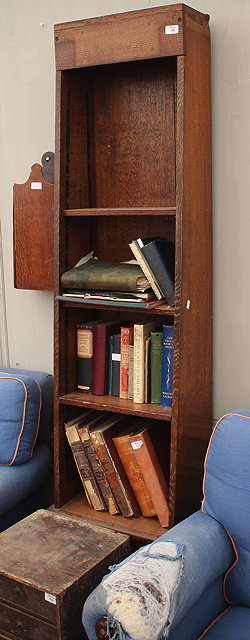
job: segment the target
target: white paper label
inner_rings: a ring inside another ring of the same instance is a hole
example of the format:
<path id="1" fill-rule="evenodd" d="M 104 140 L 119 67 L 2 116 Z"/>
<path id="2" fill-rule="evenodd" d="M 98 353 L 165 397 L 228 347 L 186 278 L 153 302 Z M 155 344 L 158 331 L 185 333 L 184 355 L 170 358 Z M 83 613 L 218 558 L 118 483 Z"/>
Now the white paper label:
<path id="1" fill-rule="evenodd" d="M 191 301 L 188 299 L 186 303 L 186 308 L 189 310 L 190 309 Z"/>
<path id="2" fill-rule="evenodd" d="M 116 361 L 120 361 L 121 359 L 121 354 L 117 353 L 113 353 L 112 356 L 112 360 Z"/>
<path id="3" fill-rule="evenodd" d="M 31 189 L 37 190 L 41 190 L 42 188 L 42 183 L 40 182 L 31 182 Z"/>
<path id="4" fill-rule="evenodd" d="M 165 34 L 167 35 L 174 34 L 178 34 L 179 30 L 179 25 L 169 25 L 165 26 Z"/>
<path id="5" fill-rule="evenodd" d="M 138 449 L 142 447 L 143 445 L 143 441 L 141 440 L 137 441 L 131 443 L 133 449 Z"/>
<path id="6" fill-rule="evenodd" d="M 56 596 L 52 594 L 48 594 L 50 593 L 45 592 L 45 600 L 48 601 L 53 604 L 56 604 Z"/>

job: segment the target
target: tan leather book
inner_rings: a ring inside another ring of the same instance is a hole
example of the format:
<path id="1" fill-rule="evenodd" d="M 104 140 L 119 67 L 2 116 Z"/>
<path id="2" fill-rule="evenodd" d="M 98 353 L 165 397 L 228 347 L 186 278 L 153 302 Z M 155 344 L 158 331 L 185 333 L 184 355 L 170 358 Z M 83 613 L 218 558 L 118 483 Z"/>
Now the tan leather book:
<path id="1" fill-rule="evenodd" d="M 91 429 L 101 422 L 105 420 L 109 414 L 106 413 L 94 412 L 99 414 L 94 419 L 90 420 L 83 425 L 79 426 L 78 430 L 79 436 L 83 445 L 85 453 L 91 467 L 105 503 L 107 509 L 111 515 L 114 515 L 121 512 L 120 511 L 107 478 L 104 470 L 97 456 L 90 437 Z"/>
<path id="2" fill-rule="evenodd" d="M 86 419 L 84 414 L 74 420 L 65 423 L 65 433 L 75 461 L 85 492 L 89 504 L 96 510 L 105 510 L 106 506 L 93 473 L 93 471 L 86 456 L 82 443 L 80 439 L 77 427 Z"/>
<path id="3" fill-rule="evenodd" d="M 130 441 L 130 437 L 133 433 L 132 429 L 127 429 L 125 434 L 124 432 L 112 438 L 124 468 L 129 481 L 141 510 L 143 516 L 148 517 L 157 515 L 154 505 L 146 484 L 139 464 L 138 463 Z"/>
<path id="4" fill-rule="evenodd" d="M 162 426 L 156 422 L 149 428 L 145 428 L 130 436 L 130 441 L 135 457 L 140 468 L 161 525 L 163 527 L 168 527 L 169 523 L 168 488 L 167 481 L 168 469 L 163 467 L 161 457 L 162 451 L 164 451 L 167 463 L 168 459 L 167 453 L 168 449 L 164 447 L 164 441 L 165 437 L 168 432 L 168 423 Z M 161 442 L 161 435 L 163 437 Z"/>
<path id="5" fill-rule="evenodd" d="M 120 431 L 131 418 L 127 416 L 117 415 L 113 414 L 113 418 L 108 418 L 104 423 L 97 426 L 90 431 L 91 440 L 98 458 L 105 471 L 106 476 L 121 512 L 124 517 L 128 517 L 132 516 L 139 517 L 141 513 L 139 506 L 120 459 L 112 438 Z"/>

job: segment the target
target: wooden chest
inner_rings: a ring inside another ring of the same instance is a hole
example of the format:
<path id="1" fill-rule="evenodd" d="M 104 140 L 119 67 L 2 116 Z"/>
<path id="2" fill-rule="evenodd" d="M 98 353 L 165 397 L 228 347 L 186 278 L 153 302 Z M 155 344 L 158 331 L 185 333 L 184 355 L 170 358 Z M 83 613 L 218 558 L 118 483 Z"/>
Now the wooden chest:
<path id="1" fill-rule="evenodd" d="M 52 511 L 40 510 L 0 534 L 0 638 L 15 640 L 81 640 L 86 638 L 82 625 L 81 618 L 83 604 L 87 596 L 100 581 L 107 570 L 109 565 L 120 561 L 129 554 L 129 537 L 100 527 L 87 524 L 80 519 Z"/>

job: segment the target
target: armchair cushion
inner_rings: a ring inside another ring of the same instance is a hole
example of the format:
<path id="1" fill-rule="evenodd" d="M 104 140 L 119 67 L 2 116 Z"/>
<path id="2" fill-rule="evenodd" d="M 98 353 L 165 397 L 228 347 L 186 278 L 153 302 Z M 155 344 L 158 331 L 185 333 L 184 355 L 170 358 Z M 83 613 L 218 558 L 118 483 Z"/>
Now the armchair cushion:
<path id="1" fill-rule="evenodd" d="M 8 466 L 24 464 L 32 457 L 34 446 L 36 442 L 39 428 L 42 399 L 41 387 L 35 378 L 29 376 L 19 372 L 12 374 L 5 371 L 0 371 L 0 465 Z"/>
<path id="2" fill-rule="evenodd" d="M 202 510 L 216 519 L 223 525 L 233 543 L 236 554 L 236 561 L 227 574 L 225 581 L 225 594 L 229 603 L 250 607 L 250 512 L 249 508 L 250 500 L 250 467 L 249 462 L 250 440 L 250 411 L 243 412 L 239 411 L 224 415 L 218 422 L 211 437 L 206 456 L 203 488 L 204 498 L 202 505 Z"/>

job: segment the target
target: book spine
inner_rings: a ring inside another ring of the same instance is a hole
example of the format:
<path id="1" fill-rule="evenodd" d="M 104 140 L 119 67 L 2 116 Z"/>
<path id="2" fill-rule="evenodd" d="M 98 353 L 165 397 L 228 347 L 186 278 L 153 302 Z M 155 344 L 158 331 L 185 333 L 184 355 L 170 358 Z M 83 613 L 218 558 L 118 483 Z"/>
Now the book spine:
<path id="1" fill-rule="evenodd" d="M 143 516 L 147 517 L 156 516 L 156 511 L 149 493 L 139 466 L 130 443 L 129 436 L 119 436 L 112 438 L 124 468 L 141 510 Z"/>
<path id="2" fill-rule="evenodd" d="M 77 325 L 77 388 L 80 392 L 87 393 L 92 393 L 92 373 L 93 351 L 93 325 L 89 324 L 83 325 Z"/>
<path id="3" fill-rule="evenodd" d="M 108 368 L 108 392 L 111 396 L 112 392 L 112 361 L 113 343 L 113 336 L 111 335 L 109 339 L 109 349 Z"/>
<path id="4" fill-rule="evenodd" d="M 150 357 L 151 365 L 151 403 L 155 403 L 160 404 L 161 402 L 162 370 L 162 343 L 163 335 L 162 330 L 158 332 L 151 332 L 151 359 Z"/>
<path id="5" fill-rule="evenodd" d="M 97 324 L 94 328 L 93 339 L 93 365 L 92 386 L 92 390 L 94 395 L 106 395 L 108 392 L 108 344 L 107 327 L 102 325 Z"/>
<path id="6" fill-rule="evenodd" d="M 162 527 L 168 527 L 169 523 L 168 489 L 168 488 L 164 474 L 158 460 L 156 453 L 147 430 L 145 430 L 141 433 L 130 437 L 131 445 L 137 461 L 142 473 L 150 495 L 158 516 L 160 523 Z"/>
<path id="7" fill-rule="evenodd" d="M 151 342 L 151 338 L 149 335 L 145 342 L 145 357 L 144 378 L 144 399 L 145 403 L 146 403 L 150 402 L 151 392 L 151 369 L 150 362 Z"/>
<path id="8" fill-rule="evenodd" d="M 117 503 L 123 516 L 126 517 L 136 516 L 140 515 L 140 511 L 133 494 L 132 493 L 132 489 L 128 490 L 128 487 L 125 487 L 118 470 L 117 465 L 112 457 L 108 448 L 103 438 L 101 433 L 93 432 L 91 435 L 92 440 L 97 456 L 99 459 L 105 472 L 107 479 L 111 487 Z M 124 477 L 126 476 L 125 471 L 124 472 Z M 133 503 L 132 502 L 132 497 L 134 498 Z M 125 477 L 128 484 L 128 479 Z"/>
<path id="9" fill-rule="evenodd" d="M 168 242 L 166 244 L 154 242 L 150 242 L 150 243 L 140 248 L 148 264 L 152 270 L 156 281 L 164 297 L 171 307 L 174 303 L 174 249 L 172 243 Z"/>
<path id="10" fill-rule="evenodd" d="M 133 401 L 133 383 L 134 363 L 134 345 L 129 345 L 129 353 L 128 372 L 128 399 L 132 399 Z"/>
<path id="11" fill-rule="evenodd" d="M 84 447 L 85 454 L 92 468 L 95 477 L 98 484 L 107 508 L 110 514 L 114 515 L 120 512 L 120 511 L 113 494 L 109 482 L 108 482 L 103 468 L 97 456 L 88 432 L 85 428 L 79 429 L 79 434 Z"/>
<path id="12" fill-rule="evenodd" d="M 167 407 L 172 407 L 173 385 L 173 367 L 174 345 L 174 327 L 169 325 L 163 325 L 162 352 L 162 371 L 161 394 L 161 400 L 160 405 Z"/>
<path id="13" fill-rule="evenodd" d="M 124 398 L 124 399 L 128 398 L 128 382 L 129 360 L 129 347 L 133 342 L 133 326 L 131 327 L 121 327 L 121 343 L 120 351 L 121 355 L 120 364 L 120 385 L 119 394 L 120 398 Z"/>
<path id="14" fill-rule="evenodd" d="M 128 245 L 131 249 L 135 257 L 139 263 L 144 274 L 148 280 L 154 293 L 156 297 L 159 301 L 162 297 L 162 293 L 155 280 L 154 274 L 148 264 L 146 259 L 141 250 L 140 246 L 139 246 L 137 241 L 134 241 Z"/>
<path id="15" fill-rule="evenodd" d="M 144 347 L 143 326 L 135 324 L 134 327 L 134 383 L 133 381 L 134 388 L 133 399 L 134 403 L 144 403 L 145 396 L 144 391 L 144 368 L 145 352 Z"/>
<path id="16" fill-rule="evenodd" d="M 89 504 L 96 510 L 105 510 L 105 504 L 100 493 L 87 458 L 84 451 L 81 440 L 80 440 L 76 426 L 65 427 L 65 430 L 68 442 L 71 448 L 72 452 L 85 492 Z"/>
<path id="17" fill-rule="evenodd" d="M 114 334 L 113 336 L 113 340 L 112 363 L 112 395 L 117 396 L 119 396 L 120 382 L 120 356 L 121 358 L 120 349 L 120 334 Z"/>

